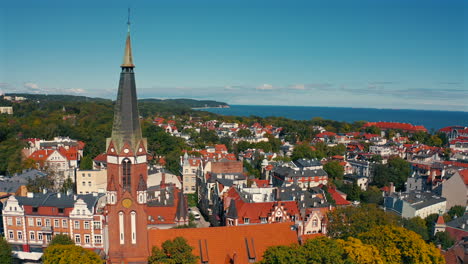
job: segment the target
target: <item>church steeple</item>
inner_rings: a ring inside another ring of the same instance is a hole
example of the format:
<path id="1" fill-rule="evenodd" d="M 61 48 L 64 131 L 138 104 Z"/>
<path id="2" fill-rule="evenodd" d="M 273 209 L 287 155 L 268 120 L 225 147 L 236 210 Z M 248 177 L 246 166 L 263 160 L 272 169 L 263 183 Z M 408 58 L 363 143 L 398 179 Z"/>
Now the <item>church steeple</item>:
<path id="1" fill-rule="evenodd" d="M 137 102 L 136 87 L 134 73 L 133 69 L 134 67 L 131 47 L 130 30 L 130 22 L 128 22 L 128 28 L 124 55 L 118 90 L 114 113 L 114 120 L 111 139 L 119 152 L 126 142 L 133 148 L 137 148 L 136 144 L 142 139 Z"/>

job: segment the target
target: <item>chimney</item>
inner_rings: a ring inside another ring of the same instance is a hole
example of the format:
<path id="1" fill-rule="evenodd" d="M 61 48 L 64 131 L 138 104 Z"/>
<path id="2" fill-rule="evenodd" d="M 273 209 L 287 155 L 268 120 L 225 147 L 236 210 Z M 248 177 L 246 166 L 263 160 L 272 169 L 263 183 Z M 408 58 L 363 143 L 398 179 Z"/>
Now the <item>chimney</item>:
<path id="1" fill-rule="evenodd" d="M 390 182 L 389 193 L 389 195 L 395 192 L 395 187 L 393 183 L 394 182 Z"/>
<path id="2" fill-rule="evenodd" d="M 165 188 L 166 187 L 165 176 L 165 172 L 162 172 L 162 177 L 160 185 L 161 188 Z"/>
<path id="3" fill-rule="evenodd" d="M 61 193 L 59 191 L 57 194 L 57 198 L 61 199 L 59 198 L 61 198 Z"/>
<path id="4" fill-rule="evenodd" d="M 45 187 L 43 190 L 43 194 L 46 194 L 47 193 L 47 189 Z"/>
<path id="5" fill-rule="evenodd" d="M 27 197 L 30 198 L 34 198 L 34 193 L 32 192 L 27 192 Z"/>

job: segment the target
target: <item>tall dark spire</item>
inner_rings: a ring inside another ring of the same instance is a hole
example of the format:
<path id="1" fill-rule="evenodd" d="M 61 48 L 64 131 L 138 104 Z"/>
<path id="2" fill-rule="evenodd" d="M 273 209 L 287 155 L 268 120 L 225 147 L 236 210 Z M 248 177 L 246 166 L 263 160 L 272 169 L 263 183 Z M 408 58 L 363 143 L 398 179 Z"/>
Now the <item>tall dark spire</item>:
<path id="1" fill-rule="evenodd" d="M 130 35 L 130 23 L 128 20 L 128 29 L 125 48 L 123 63 L 120 68 L 122 68 L 114 114 L 114 120 L 111 139 L 118 149 L 122 148 L 125 142 L 135 149 L 137 148 L 136 144 L 142 139 L 137 102 L 136 88 L 133 68 L 134 68 L 131 46 Z"/>

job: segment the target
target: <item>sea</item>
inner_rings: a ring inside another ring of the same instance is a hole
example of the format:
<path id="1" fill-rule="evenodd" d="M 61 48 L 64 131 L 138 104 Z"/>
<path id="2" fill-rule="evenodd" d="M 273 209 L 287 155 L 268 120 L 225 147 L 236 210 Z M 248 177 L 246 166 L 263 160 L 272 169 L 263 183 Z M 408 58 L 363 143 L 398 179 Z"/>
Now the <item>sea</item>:
<path id="1" fill-rule="evenodd" d="M 415 125 L 423 125 L 430 131 L 436 131 L 441 128 L 456 125 L 468 127 L 468 112 L 456 111 L 417 110 L 391 109 L 358 108 L 340 107 L 324 107 L 302 106 L 277 106 L 255 105 L 230 105 L 230 108 L 206 108 L 202 110 L 218 114 L 230 116 L 252 116 L 267 117 L 272 116 L 279 117 L 283 117 L 296 120 L 310 120 L 315 117 L 319 117 L 332 120 L 351 122 L 364 120 L 365 121 L 375 122 L 379 121 L 409 123 Z"/>

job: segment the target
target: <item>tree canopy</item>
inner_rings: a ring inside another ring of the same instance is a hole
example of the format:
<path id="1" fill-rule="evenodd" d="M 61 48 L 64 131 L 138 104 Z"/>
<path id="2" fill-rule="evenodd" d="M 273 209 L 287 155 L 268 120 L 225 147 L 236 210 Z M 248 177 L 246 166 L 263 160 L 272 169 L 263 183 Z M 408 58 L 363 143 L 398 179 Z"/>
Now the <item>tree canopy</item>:
<path id="1" fill-rule="evenodd" d="M 55 263 L 66 264 L 84 263 L 91 264 L 102 264 L 103 260 L 94 252 L 75 245 L 63 245 L 58 244 L 47 247 L 45 250 L 42 258 L 44 264 L 57 264 Z"/>
<path id="2" fill-rule="evenodd" d="M 152 249 L 152 253 L 148 260 L 148 264 L 164 264 L 162 263 L 171 264 L 193 264 L 197 263 L 198 257 L 192 254 L 193 247 L 188 244 L 185 238 L 181 237 L 177 237 L 173 240 L 168 240 L 162 243 L 162 248 L 155 246 Z"/>
<path id="3" fill-rule="evenodd" d="M 58 245 L 73 245 L 75 244 L 71 238 L 70 237 L 70 236 L 63 234 L 58 234 L 54 236 L 49 244 L 49 246 Z"/>
<path id="4" fill-rule="evenodd" d="M 0 236 L 0 263 L 11 263 L 12 259 L 12 251 L 11 247 L 7 242 L 3 236 Z"/>

